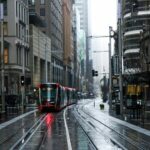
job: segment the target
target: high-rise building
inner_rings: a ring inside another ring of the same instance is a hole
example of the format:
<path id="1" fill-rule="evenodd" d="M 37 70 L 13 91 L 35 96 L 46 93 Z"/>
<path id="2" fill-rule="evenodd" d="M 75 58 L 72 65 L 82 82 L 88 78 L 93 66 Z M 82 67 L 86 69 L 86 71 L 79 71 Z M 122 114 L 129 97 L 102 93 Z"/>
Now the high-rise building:
<path id="1" fill-rule="evenodd" d="M 64 50 L 63 53 L 64 70 L 64 83 L 66 86 L 70 86 L 70 87 L 74 86 L 73 84 L 74 70 L 73 72 L 74 68 L 74 51 L 75 51 L 73 43 L 73 36 L 72 21 L 73 5 L 73 1 L 71 0 L 63 0 L 63 47 L 64 45 L 63 50 Z"/>
<path id="2" fill-rule="evenodd" d="M 122 8 L 123 32 L 123 48 L 124 66 L 124 73 L 125 75 L 126 73 L 128 82 L 135 82 L 138 76 L 141 72 L 141 70 L 140 65 L 141 67 L 140 60 L 140 34 L 143 30 L 143 27 L 149 25 L 150 23 L 150 16 L 149 11 L 150 9 L 149 4 L 150 6 L 150 1 L 148 0 L 143 1 L 137 0 L 124 0 L 122 4 Z"/>
<path id="3" fill-rule="evenodd" d="M 51 76 L 52 74 L 51 81 L 54 82 L 58 82 L 62 84 L 63 84 L 64 73 L 63 56 L 63 10 L 62 12 L 63 4 L 63 0 L 29 0 L 31 5 L 30 6 L 30 10 L 33 9 L 37 14 L 45 23 L 45 27 L 41 27 L 41 29 L 45 34 L 51 38 L 51 54 L 52 52 L 51 59 Z"/>
<path id="4" fill-rule="evenodd" d="M 37 13 L 36 12 L 36 8 L 35 1 L 33 1 L 29 0 L 29 15 L 30 33 L 29 38 L 30 36 L 30 65 L 32 86 L 35 87 L 36 87 L 41 83 L 46 82 L 50 82 L 51 80 L 51 58 L 51 42 L 50 38 L 46 33 L 46 29 L 43 27 L 46 27 L 46 21 Z M 44 4 L 44 0 L 40 3 L 43 5 Z"/>
<path id="5" fill-rule="evenodd" d="M 74 2 L 74 0 L 29 0 L 31 5 L 30 6 L 30 13 L 32 9 L 43 21 L 43 25 L 45 26 L 40 27 L 41 31 L 51 38 L 51 78 L 51 82 L 58 82 L 64 85 L 71 85 L 73 73 L 72 68 L 73 70 L 73 49 L 72 30 L 72 26 L 71 22 L 72 22 L 71 18 L 72 12 L 72 5 Z"/>
<path id="6" fill-rule="evenodd" d="M 91 58 L 89 51 L 89 45 L 88 30 L 88 0 L 76 0 L 75 3 L 75 5 L 79 12 L 80 16 L 80 25 L 81 31 L 82 29 L 85 33 L 85 59 L 80 63 L 82 64 L 81 67 L 82 68 L 81 73 L 82 71 L 83 79 L 86 81 L 83 81 L 86 86 L 86 90 L 89 91 L 89 89 L 88 89 L 91 84 L 89 83 L 92 82 L 92 76 L 91 69 L 92 71 L 92 66 L 91 62 L 92 62 L 90 58 Z"/>
<path id="7" fill-rule="evenodd" d="M 78 38 L 80 30 L 80 17 L 79 12 L 75 6 L 74 4 L 73 7 L 73 12 L 72 16 L 73 20 L 73 32 L 74 48 L 74 85 L 76 88 L 77 89 L 80 91 L 81 89 L 80 80 L 81 82 L 81 75 L 80 62 L 81 64 L 80 59 L 80 55 L 78 49 Z"/>
<path id="8" fill-rule="evenodd" d="M 128 107 L 133 106 L 136 108 L 142 105 L 144 109 L 145 112 L 142 113 L 145 114 L 144 118 L 147 114 L 146 110 L 150 102 L 149 101 L 149 89 L 150 91 L 149 85 L 149 81 L 150 81 L 148 72 L 149 68 L 149 57 L 148 59 L 150 49 L 149 40 L 146 40 L 149 38 L 150 12 L 150 1 L 148 0 L 123 0 L 122 3 L 122 16 L 123 26 L 122 24 L 123 30 L 123 48 L 124 70 L 123 79 L 124 77 L 123 84 L 125 89 L 124 94 L 126 98 L 126 106 Z"/>
<path id="9" fill-rule="evenodd" d="M 75 5 L 79 11 L 80 17 L 80 28 L 86 32 L 87 32 L 88 24 L 87 25 L 88 17 L 88 12 L 87 14 L 88 10 L 88 1 L 86 0 L 75 0 Z"/>

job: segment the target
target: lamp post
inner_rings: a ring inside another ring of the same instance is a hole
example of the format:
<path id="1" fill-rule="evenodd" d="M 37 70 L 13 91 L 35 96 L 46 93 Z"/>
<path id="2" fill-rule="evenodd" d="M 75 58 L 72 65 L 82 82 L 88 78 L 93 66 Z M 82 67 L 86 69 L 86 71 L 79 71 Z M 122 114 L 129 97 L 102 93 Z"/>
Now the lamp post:
<path id="1" fill-rule="evenodd" d="M 112 31 L 113 31 L 111 26 L 109 26 L 109 103 L 110 109 L 109 109 L 111 112 L 112 108 L 112 75 L 111 62 L 111 35 Z"/>
<path id="2" fill-rule="evenodd" d="M 122 72 L 122 37 L 121 22 L 121 18 L 119 18 L 118 23 L 119 23 L 119 27 L 118 40 L 119 55 L 119 91 L 120 105 L 120 115 L 123 115 L 123 87 Z"/>
<path id="3" fill-rule="evenodd" d="M 115 36 L 112 35 L 112 32 L 114 32 L 111 26 L 109 26 L 109 35 L 95 36 L 88 36 L 88 38 L 109 38 L 109 42 L 108 46 L 109 50 L 107 51 L 93 51 L 96 52 L 108 52 L 108 54 L 109 56 L 108 55 L 109 61 L 109 102 L 110 110 L 112 110 L 112 73 L 111 69 L 112 71 L 111 66 L 111 38 Z"/>
<path id="4" fill-rule="evenodd" d="M 3 4 L 1 2 L 0 5 L 0 13 L 1 27 L 1 94 L 2 106 L 2 110 L 3 114 L 5 111 L 5 96 L 4 93 L 5 95 L 4 90 L 4 42 L 3 27 L 3 19 L 4 17 L 3 12 L 4 12 L 3 8 Z"/>

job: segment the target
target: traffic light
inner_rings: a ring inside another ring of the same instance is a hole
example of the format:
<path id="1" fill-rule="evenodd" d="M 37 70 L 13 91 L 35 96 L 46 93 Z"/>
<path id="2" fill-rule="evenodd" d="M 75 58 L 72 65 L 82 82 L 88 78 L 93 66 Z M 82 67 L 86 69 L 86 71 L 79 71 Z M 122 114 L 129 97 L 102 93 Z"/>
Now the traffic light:
<path id="1" fill-rule="evenodd" d="M 98 76 L 98 71 L 95 71 L 94 75 L 97 76 Z"/>
<path id="2" fill-rule="evenodd" d="M 92 76 L 98 76 L 98 71 L 92 70 Z"/>
<path id="3" fill-rule="evenodd" d="M 25 82 L 25 80 L 24 76 L 21 76 L 21 86 L 24 86 Z"/>

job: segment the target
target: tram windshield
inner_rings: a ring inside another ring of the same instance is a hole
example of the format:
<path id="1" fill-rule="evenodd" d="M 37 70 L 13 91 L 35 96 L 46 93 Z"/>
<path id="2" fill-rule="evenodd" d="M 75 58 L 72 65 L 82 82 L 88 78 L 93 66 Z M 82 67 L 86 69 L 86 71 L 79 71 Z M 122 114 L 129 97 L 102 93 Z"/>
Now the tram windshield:
<path id="1" fill-rule="evenodd" d="M 56 85 L 51 85 L 45 84 L 44 86 L 44 83 L 41 87 L 41 100 L 43 101 L 47 101 L 51 102 L 51 103 L 55 101 L 56 97 L 56 92 L 57 88 Z"/>

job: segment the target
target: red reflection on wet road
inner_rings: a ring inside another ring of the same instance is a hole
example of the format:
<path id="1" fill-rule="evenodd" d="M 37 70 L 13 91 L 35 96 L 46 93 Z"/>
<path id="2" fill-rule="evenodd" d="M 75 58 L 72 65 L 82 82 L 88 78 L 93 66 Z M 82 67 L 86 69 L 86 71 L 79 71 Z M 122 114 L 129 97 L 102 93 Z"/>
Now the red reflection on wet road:
<path id="1" fill-rule="evenodd" d="M 49 113 L 50 114 L 47 114 L 45 121 L 47 128 L 47 137 L 50 138 L 51 137 L 51 133 L 52 125 L 54 121 L 54 119 L 55 119 L 53 114 Z"/>
<path id="2" fill-rule="evenodd" d="M 48 115 L 47 113 L 46 120 L 45 119 L 47 127 L 51 126 L 52 122 L 53 124 L 54 119 L 54 115 L 50 113 Z"/>

